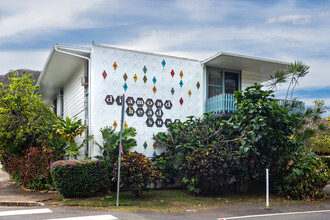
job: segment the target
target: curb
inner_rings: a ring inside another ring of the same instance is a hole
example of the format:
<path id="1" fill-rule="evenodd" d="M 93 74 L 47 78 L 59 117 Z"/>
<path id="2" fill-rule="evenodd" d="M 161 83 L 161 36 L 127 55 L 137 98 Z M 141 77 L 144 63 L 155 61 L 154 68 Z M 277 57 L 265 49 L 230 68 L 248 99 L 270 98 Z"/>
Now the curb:
<path id="1" fill-rule="evenodd" d="M 40 202 L 0 202 L 0 206 L 45 206 L 45 204 Z"/>

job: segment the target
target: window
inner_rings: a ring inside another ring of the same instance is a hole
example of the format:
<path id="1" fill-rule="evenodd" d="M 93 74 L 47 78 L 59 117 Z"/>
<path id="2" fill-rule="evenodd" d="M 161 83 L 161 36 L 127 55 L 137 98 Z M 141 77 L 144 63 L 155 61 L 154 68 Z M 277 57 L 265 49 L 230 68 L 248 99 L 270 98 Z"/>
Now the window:
<path id="1" fill-rule="evenodd" d="M 239 72 L 231 71 L 227 71 L 219 69 L 212 68 L 208 68 L 207 70 L 208 78 L 208 98 L 210 98 L 224 93 L 229 94 L 233 94 L 235 90 L 236 91 L 240 90 L 240 74 Z"/>
<path id="2" fill-rule="evenodd" d="M 238 84 L 239 78 L 239 74 L 237 73 L 229 72 L 225 72 L 225 93 L 229 94 L 233 94 L 234 92 L 239 90 Z"/>
<path id="3" fill-rule="evenodd" d="M 218 95 L 222 93 L 222 73 L 221 71 L 211 70 L 209 71 L 208 72 L 208 80 L 209 84 L 208 88 L 209 92 L 208 90 L 209 97 L 212 97 Z"/>

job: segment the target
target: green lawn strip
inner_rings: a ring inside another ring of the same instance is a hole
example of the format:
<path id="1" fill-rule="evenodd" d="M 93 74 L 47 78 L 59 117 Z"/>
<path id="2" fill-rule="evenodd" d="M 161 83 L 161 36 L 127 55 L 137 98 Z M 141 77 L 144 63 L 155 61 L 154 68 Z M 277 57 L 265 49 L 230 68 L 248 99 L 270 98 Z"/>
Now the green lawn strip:
<path id="1" fill-rule="evenodd" d="M 221 206 L 240 204 L 255 204 L 261 206 L 265 205 L 265 195 L 249 194 L 244 195 L 234 194 L 223 195 L 213 197 L 201 196 L 196 197 L 183 190 L 150 190 L 149 192 L 145 192 L 145 198 L 143 199 L 134 197 L 136 196 L 130 192 L 120 192 L 120 206 L 116 208 L 116 193 L 92 198 L 78 199 L 65 199 L 57 198 L 57 204 L 72 205 L 77 205 L 81 208 L 87 208 L 122 211 L 144 211 L 167 212 L 181 212 L 192 209 L 198 210 L 209 209 Z M 295 200 L 289 200 L 275 196 L 271 196 L 270 203 L 271 206 L 277 206 L 294 205 L 303 204 L 320 203 L 323 201 L 310 202 Z"/>

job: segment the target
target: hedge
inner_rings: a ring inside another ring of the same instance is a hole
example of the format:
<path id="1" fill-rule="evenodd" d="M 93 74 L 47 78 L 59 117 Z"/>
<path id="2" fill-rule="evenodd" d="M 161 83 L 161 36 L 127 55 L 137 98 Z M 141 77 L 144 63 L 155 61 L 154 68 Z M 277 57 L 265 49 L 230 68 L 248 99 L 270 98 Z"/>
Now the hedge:
<path id="1" fill-rule="evenodd" d="M 94 195 L 98 192 L 105 192 L 110 184 L 108 172 L 106 164 L 104 161 L 94 160 L 70 160 L 68 161 L 58 161 L 51 164 L 51 171 L 53 180 L 58 192 L 67 198 L 70 197 L 88 197 Z"/>

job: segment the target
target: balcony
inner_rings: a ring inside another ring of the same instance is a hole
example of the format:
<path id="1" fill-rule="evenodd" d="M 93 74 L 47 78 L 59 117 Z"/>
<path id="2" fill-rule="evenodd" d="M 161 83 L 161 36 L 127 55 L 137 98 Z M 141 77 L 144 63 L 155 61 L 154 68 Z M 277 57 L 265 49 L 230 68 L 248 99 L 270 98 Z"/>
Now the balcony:
<path id="1" fill-rule="evenodd" d="M 232 114 L 235 110 L 236 112 L 237 108 L 235 102 L 234 95 L 232 94 L 220 94 L 218 95 L 210 98 L 206 100 L 206 113 L 210 112 L 214 112 L 214 114 L 219 115 L 223 115 Z M 285 107 L 291 109 L 290 112 L 294 113 L 299 112 L 304 112 L 305 110 L 305 103 L 301 101 L 281 100 L 278 99 L 277 101 L 280 106 Z"/>

